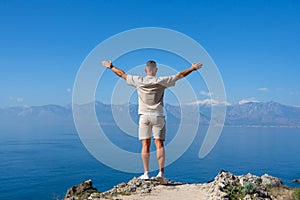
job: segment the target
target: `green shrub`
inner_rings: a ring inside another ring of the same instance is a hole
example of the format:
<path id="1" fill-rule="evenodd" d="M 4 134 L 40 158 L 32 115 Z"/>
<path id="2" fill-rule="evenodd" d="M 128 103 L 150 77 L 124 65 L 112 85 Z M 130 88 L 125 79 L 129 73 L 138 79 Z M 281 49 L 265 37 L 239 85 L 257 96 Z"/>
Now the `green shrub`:
<path id="1" fill-rule="evenodd" d="M 248 182 L 247 181 L 244 185 L 244 186 L 241 191 L 242 193 L 246 195 L 247 194 L 251 194 L 255 192 L 257 188 L 257 187 L 254 183 Z"/>
<path id="2" fill-rule="evenodd" d="M 258 178 L 257 181 L 260 185 L 262 182 L 262 178 Z"/>
<path id="3" fill-rule="evenodd" d="M 242 194 L 241 189 L 241 187 L 233 186 L 229 185 L 227 186 L 226 186 L 224 191 L 225 191 L 230 199 L 235 200 L 244 198 L 244 196 L 246 195 Z"/>
<path id="4" fill-rule="evenodd" d="M 243 199 L 247 194 L 252 194 L 256 192 L 257 188 L 257 187 L 254 183 L 248 182 L 247 182 L 243 185 L 245 186 L 237 186 L 239 185 L 234 186 L 230 185 L 226 186 L 224 190 L 230 199 L 235 200 L 239 199 Z"/>
<path id="5" fill-rule="evenodd" d="M 270 184 L 266 184 L 266 190 L 269 191 L 271 190 L 272 186 Z"/>
<path id="6" fill-rule="evenodd" d="M 300 200 L 300 188 L 296 188 L 293 194 L 293 200 Z"/>

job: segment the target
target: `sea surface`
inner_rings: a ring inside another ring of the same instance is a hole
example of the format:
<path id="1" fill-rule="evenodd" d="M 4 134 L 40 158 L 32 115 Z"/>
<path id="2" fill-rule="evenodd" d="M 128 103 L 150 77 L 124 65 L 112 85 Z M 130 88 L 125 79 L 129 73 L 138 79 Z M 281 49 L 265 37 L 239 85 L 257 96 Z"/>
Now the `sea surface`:
<path id="1" fill-rule="evenodd" d="M 101 163 L 88 152 L 82 143 L 74 127 L 62 127 L 58 128 L 48 127 L 0 130 L 0 200 L 17 199 L 39 200 L 44 199 L 62 199 L 68 188 L 88 179 L 92 179 L 95 187 L 102 192 L 121 182 L 126 182 L 138 174 L 121 172 L 110 168 Z M 200 127 L 195 139 L 192 144 L 178 160 L 166 167 L 166 176 L 173 180 L 185 182 L 206 182 L 212 180 L 222 169 L 238 175 L 250 173 L 261 176 L 265 173 L 281 178 L 286 185 L 293 187 L 300 187 L 298 183 L 292 183 L 291 179 L 300 179 L 300 129 L 292 128 L 235 128 L 225 127 L 214 149 L 203 159 L 198 158 L 199 149 L 206 133 L 207 127 Z M 108 126 L 104 129 L 110 132 L 109 139 L 125 150 L 138 152 L 141 144 L 133 137 L 122 135 L 120 130 L 114 126 Z M 176 132 L 176 127 L 169 126 L 168 132 Z M 173 138 L 169 137 L 166 144 Z M 150 174 L 155 175 L 157 171 Z M 187 130 L 186 134 L 191 134 Z"/>

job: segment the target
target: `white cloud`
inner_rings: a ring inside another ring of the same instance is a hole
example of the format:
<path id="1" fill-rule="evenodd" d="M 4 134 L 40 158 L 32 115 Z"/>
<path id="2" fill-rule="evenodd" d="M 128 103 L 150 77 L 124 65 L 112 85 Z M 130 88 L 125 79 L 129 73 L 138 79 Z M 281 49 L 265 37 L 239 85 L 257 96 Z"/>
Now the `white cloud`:
<path id="1" fill-rule="evenodd" d="M 201 95 L 210 97 L 212 94 L 211 92 L 201 91 L 200 92 Z"/>
<path id="2" fill-rule="evenodd" d="M 267 92 L 269 89 L 265 87 L 261 87 L 263 88 L 259 88 L 256 90 L 263 92 Z"/>
<path id="3" fill-rule="evenodd" d="M 260 102 L 254 98 L 249 98 L 247 99 L 243 99 L 238 102 L 238 104 L 244 104 L 252 102 Z"/>
<path id="4" fill-rule="evenodd" d="M 203 100 L 199 100 L 195 102 L 189 103 L 191 105 L 213 105 L 211 106 L 220 105 L 226 105 L 224 106 L 232 105 L 228 102 L 221 102 L 217 100 L 213 99 L 205 99 Z"/>

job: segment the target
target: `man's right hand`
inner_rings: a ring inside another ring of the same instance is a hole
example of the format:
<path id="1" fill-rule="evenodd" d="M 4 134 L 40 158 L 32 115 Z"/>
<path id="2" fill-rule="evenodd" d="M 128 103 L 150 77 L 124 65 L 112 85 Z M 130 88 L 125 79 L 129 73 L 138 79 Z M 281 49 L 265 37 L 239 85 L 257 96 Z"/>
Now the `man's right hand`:
<path id="1" fill-rule="evenodd" d="M 192 66 L 190 66 L 194 69 L 192 70 L 197 70 L 201 68 L 201 67 L 204 65 L 200 62 L 196 63 L 192 63 Z"/>
<path id="2" fill-rule="evenodd" d="M 112 65 L 112 61 L 104 61 L 106 60 L 102 61 L 102 65 L 107 68 L 112 70 L 112 72 L 113 72 L 120 77 L 121 77 L 126 80 L 127 76 L 127 74 L 123 71 Z"/>
<path id="3" fill-rule="evenodd" d="M 113 61 L 104 61 L 106 60 L 102 61 L 102 65 L 107 68 L 111 68 L 112 62 Z"/>
<path id="4" fill-rule="evenodd" d="M 201 68 L 203 64 L 200 62 L 196 63 L 192 63 L 192 66 L 191 67 L 176 74 L 177 79 L 180 79 L 190 74 L 192 71 L 197 70 Z"/>

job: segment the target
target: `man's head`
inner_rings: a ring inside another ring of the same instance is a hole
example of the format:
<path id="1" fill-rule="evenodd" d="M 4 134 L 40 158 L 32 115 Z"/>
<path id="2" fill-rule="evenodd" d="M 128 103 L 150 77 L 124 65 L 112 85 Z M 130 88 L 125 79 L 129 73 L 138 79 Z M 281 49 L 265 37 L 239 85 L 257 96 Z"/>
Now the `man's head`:
<path id="1" fill-rule="evenodd" d="M 158 70 L 156 66 L 156 62 L 152 60 L 149 60 L 146 64 L 146 66 L 145 71 L 147 75 L 154 76 L 156 75 L 157 71 Z"/>

